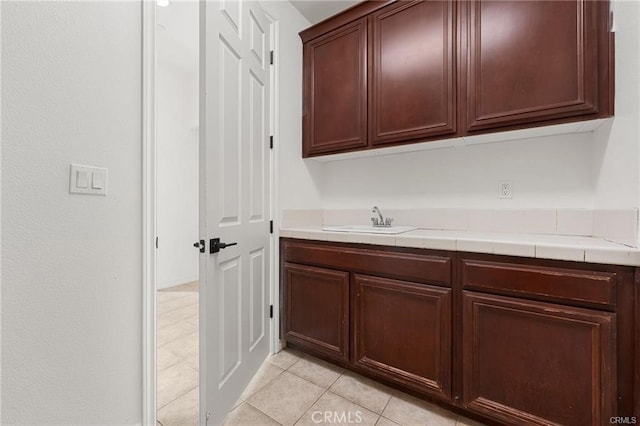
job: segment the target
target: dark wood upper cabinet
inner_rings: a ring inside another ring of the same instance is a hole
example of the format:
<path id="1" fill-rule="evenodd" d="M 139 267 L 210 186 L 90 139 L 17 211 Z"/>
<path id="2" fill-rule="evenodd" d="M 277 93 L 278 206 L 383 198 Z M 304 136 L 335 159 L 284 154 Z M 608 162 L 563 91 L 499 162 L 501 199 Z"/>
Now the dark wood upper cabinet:
<path id="1" fill-rule="evenodd" d="M 363 148 L 367 146 L 367 22 L 365 18 L 357 21 L 326 34 L 305 44 L 303 53 L 304 65 L 303 155 L 324 153 L 357 148 Z"/>
<path id="2" fill-rule="evenodd" d="M 598 425 L 607 424 L 616 411 L 617 388 L 616 383 L 616 314 L 560 305 L 463 291 L 463 403 L 467 409 L 499 419 L 507 424 L 527 424 Z"/>
<path id="3" fill-rule="evenodd" d="M 451 377 L 451 289 L 437 287 L 363 275 L 355 275 L 353 282 L 353 344 L 354 360 L 356 364 L 386 378 L 444 399 L 450 399 Z"/>
<path id="4" fill-rule="evenodd" d="M 599 58 L 599 18 L 602 2 L 587 0 L 555 1 L 483 1 L 464 2 L 468 14 L 466 27 L 468 44 L 467 87 L 468 131 L 496 128 L 582 115 L 597 115 L 601 107 L 599 100 L 599 72 L 608 73 L 608 57 L 604 51 Z M 600 28 L 608 31 L 606 15 Z"/>
<path id="5" fill-rule="evenodd" d="M 376 12 L 370 17 L 371 37 L 370 43 L 369 110 L 369 135 L 372 145 L 380 145 L 412 139 L 456 133 L 456 100 L 455 96 L 456 68 L 454 60 L 456 51 L 455 44 L 454 3 L 450 1 L 412 1 L 395 3 Z"/>
<path id="6" fill-rule="evenodd" d="M 300 33 L 304 48 L 303 135 L 303 157 L 376 148 L 392 144 L 413 143 L 613 116 L 614 72 L 613 34 L 609 29 L 609 0 L 573 0 L 551 1 L 526 0 L 400 0 L 396 1 L 365 1 L 350 9 Z"/>

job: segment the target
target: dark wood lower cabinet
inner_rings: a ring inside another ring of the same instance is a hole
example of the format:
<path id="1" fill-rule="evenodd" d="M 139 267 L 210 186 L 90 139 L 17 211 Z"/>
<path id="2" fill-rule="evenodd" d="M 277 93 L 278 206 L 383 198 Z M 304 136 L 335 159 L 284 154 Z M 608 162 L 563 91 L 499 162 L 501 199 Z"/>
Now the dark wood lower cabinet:
<path id="1" fill-rule="evenodd" d="M 354 275 L 352 289 L 353 295 L 353 340 L 354 362 L 359 365 L 392 380 L 396 380 L 410 387 L 419 389 L 444 398 L 450 398 L 451 372 L 451 289 L 361 275 Z"/>
<path id="2" fill-rule="evenodd" d="M 431 401 L 493 424 L 518 425 L 603 425 L 613 422 L 640 420 L 640 268 L 490 255 L 287 239 L 281 239 L 281 266 L 284 314 L 284 337 L 288 343 L 346 367 L 423 396 Z"/>
<path id="3" fill-rule="evenodd" d="M 607 424 L 616 407 L 616 363 L 615 314 L 586 309 L 465 291 L 463 295 L 463 403 L 468 409 L 512 423 L 517 422 L 523 424 L 600 425 Z"/>
<path id="4" fill-rule="evenodd" d="M 349 300 L 349 273 L 308 266 L 291 264 L 286 263 L 284 267 L 284 289 L 286 300 L 285 326 L 284 335 L 287 340 L 331 358 L 344 361 L 348 360 Z"/>

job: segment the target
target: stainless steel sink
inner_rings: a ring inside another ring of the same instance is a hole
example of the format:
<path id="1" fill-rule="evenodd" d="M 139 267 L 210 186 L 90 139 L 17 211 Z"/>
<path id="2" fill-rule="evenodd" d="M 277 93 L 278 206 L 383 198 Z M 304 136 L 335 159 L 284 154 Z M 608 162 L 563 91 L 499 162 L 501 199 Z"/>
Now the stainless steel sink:
<path id="1" fill-rule="evenodd" d="M 341 232 L 354 233 L 377 234 L 385 234 L 389 235 L 398 234 L 410 231 L 417 229 L 416 227 L 404 226 L 375 227 L 371 225 L 343 225 L 339 226 L 328 226 L 321 228 L 325 231 Z"/>

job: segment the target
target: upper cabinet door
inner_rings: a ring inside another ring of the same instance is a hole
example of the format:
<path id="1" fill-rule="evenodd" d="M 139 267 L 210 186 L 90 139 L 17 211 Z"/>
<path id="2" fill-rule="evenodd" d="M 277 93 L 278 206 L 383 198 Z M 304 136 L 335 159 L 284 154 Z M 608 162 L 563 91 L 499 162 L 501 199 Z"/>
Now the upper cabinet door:
<path id="1" fill-rule="evenodd" d="M 456 133 L 456 83 L 454 5 L 452 1 L 423 1 L 400 1 L 384 8 L 371 15 L 369 106 L 369 133 L 372 145 L 377 145 Z"/>
<path id="2" fill-rule="evenodd" d="M 568 117 L 598 113 L 599 60 L 606 64 L 608 57 L 598 58 L 599 36 L 603 26 L 597 15 L 603 3 L 586 0 L 556 1 L 492 1 L 479 0 L 464 3 L 466 8 L 468 53 L 467 74 L 467 130 L 471 131 L 519 125 Z"/>
<path id="3" fill-rule="evenodd" d="M 367 55 L 367 42 L 366 19 L 361 19 L 339 28 L 309 42 L 304 45 L 304 97 L 303 128 L 303 156 L 367 147 L 366 125 L 367 105 L 366 83 Z"/>

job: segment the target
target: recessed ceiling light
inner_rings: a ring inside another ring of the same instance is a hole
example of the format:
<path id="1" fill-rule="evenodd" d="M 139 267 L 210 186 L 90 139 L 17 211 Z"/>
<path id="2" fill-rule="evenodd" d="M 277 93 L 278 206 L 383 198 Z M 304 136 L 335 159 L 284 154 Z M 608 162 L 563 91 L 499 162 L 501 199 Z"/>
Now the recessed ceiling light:
<path id="1" fill-rule="evenodd" d="M 168 7 L 170 4 L 170 0 L 157 0 L 157 5 L 160 7 Z"/>

